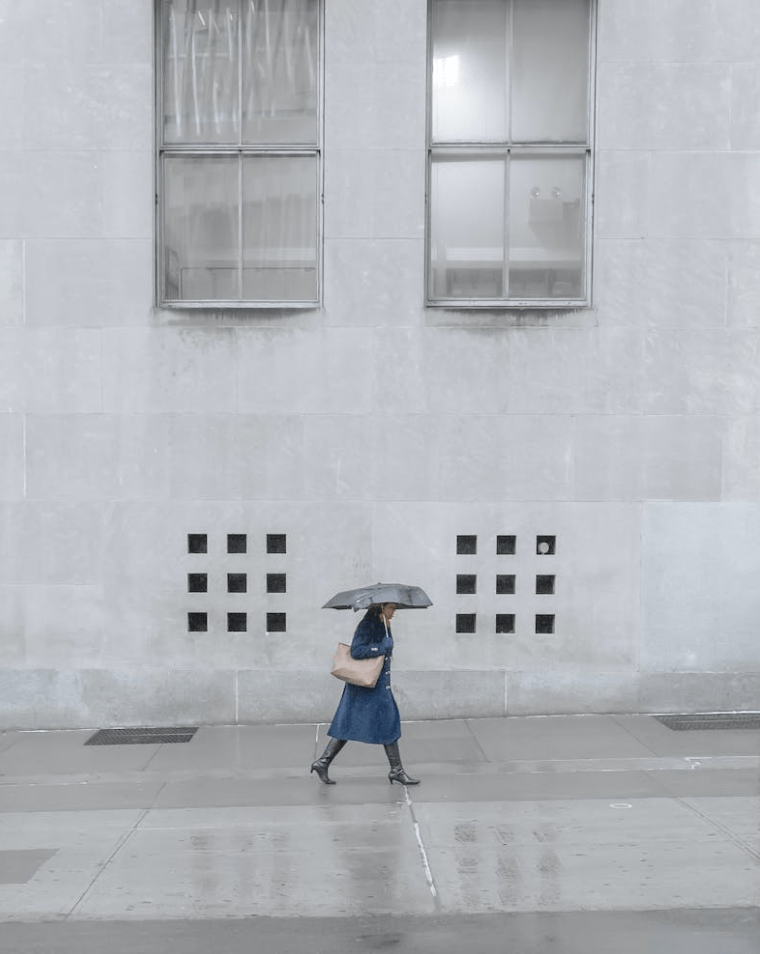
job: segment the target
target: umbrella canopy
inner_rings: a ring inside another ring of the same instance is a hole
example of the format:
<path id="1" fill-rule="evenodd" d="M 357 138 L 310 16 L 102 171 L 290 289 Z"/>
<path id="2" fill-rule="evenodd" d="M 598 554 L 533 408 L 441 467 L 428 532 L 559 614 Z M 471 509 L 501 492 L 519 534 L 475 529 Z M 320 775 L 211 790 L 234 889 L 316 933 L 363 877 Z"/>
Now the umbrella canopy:
<path id="1" fill-rule="evenodd" d="M 322 608 L 347 609 L 352 609 L 356 612 L 361 609 L 367 609 L 370 605 L 391 602 L 404 609 L 411 608 L 425 608 L 432 605 L 432 601 L 420 587 L 403 584 L 387 583 L 378 583 L 347 591 L 341 592 L 332 597 Z"/>

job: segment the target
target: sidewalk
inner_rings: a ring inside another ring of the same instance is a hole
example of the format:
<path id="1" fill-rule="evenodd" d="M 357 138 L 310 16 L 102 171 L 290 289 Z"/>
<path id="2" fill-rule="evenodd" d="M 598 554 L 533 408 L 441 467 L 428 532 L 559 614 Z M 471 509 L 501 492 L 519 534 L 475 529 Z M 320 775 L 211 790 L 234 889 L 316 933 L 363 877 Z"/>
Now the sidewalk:
<path id="1" fill-rule="evenodd" d="M 324 743 L 324 725 L 202 727 L 188 744 L 84 746 L 93 731 L 9 732 L 0 735 L 0 917 L 1 921 L 222 919 L 251 917 L 344 918 L 378 915 L 433 917 L 524 912 L 624 912 L 684 909 L 757 908 L 760 898 L 760 730 L 672 731 L 650 716 L 573 716 L 404 723 L 401 750 L 406 769 L 423 783 L 411 789 L 389 784 L 383 748 L 349 743 L 330 768 L 336 786 L 322 786 L 307 768 Z"/>

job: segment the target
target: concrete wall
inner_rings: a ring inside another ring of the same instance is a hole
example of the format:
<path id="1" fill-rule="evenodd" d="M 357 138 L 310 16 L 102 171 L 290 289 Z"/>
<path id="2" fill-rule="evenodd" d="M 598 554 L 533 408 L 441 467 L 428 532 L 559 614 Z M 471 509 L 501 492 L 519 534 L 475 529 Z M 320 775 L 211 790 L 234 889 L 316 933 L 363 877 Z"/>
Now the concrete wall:
<path id="1" fill-rule="evenodd" d="M 594 308 L 567 313 L 458 312 L 423 308 L 426 0 L 328 0 L 326 16 L 325 307 L 296 313 L 204 314 L 153 310 L 152 8 L 150 0 L 27 0 L 7 7 L 0 29 L 0 331 L 0 725 L 24 727 L 325 719 L 341 691 L 328 672 L 334 642 L 350 637 L 356 617 L 318 609 L 335 590 L 379 579 L 404 579 L 426 587 L 435 607 L 397 616 L 396 687 L 404 718 L 563 712 L 760 708 L 760 548 L 760 61 L 760 11 L 755 0 L 599 0 Z M 287 573 L 287 594 L 265 593 L 267 572 Z M 226 593 L 226 572 L 247 573 L 247 594 Z M 287 633 L 266 633 L 266 612 L 287 612 Z M 188 554 L 187 533 L 208 533 L 209 553 Z M 265 534 L 286 533 L 287 554 L 266 554 Z M 477 555 L 456 555 L 457 534 L 478 535 Z M 476 634 L 455 633 L 456 613 L 477 613 Z M 477 594 L 456 595 L 456 573 L 477 575 Z M 190 572 L 209 573 L 209 593 L 187 593 Z M 535 595 L 536 573 L 556 575 L 555 595 Z M 248 632 L 226 632 L 229 611 L 248 612 Z M 515 634 L 494 633 L 495 613 L 515 613 Z M 209 632 L 188 632 L 187 613 L 209 612 Z M 246 554 L 226 553 L 227 533 L 248 534 Z M 495 594 L 496 574 L 515 574 L 515 596 Z M 515 556 L 495 554 L 498 534 L 517 536 Z M 534 617 L 554 612 L 555 633 L 535 634 Z M 535 537 L 556 535 L 556 554 L 538 556 Z"/>

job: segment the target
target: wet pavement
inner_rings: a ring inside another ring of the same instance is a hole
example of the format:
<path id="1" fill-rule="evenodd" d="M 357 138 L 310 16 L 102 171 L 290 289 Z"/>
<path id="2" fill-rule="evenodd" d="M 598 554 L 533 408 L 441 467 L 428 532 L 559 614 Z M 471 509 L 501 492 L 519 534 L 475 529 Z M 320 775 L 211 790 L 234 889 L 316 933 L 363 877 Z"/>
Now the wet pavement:
<path id="1" fill-rule="evenodd" d="M 651 716 L 580 716 L 436 721 L 404 724 L 401 751 L 407 771 L 424 781 L 416 788 L 389 785 L 383 748 L 350 743 L 330 767 L 336 786 L 322 786 L 307 768 L 326 741 L 322 725 L 201 727 L 189 743 L 85 746 L 93 731 L 5 732 L 0 737 L 0 953 L 150 952 L 341 952 L 388 949 L 401 952 L 502 951 L 577 954 L 667 950 L 669 954 L 758 954 L 760 945 L 760 730 L 672 731 Z"/>
<path id="2" fill-rule="evenodd" d="M 263 918 L 203 921 L 194 920 L 105 922 L 71 921 L 55 923 L 1 925 L 0 950 L 17 954 L 207 954 L 365 954 L 380 951 L 408 954 L 551 954 L 757 954 L 760 931 L 760 913 L 749 909 L 677 911 L 528 914 L 497 914 L 339 919 L 331 918 Z"/>

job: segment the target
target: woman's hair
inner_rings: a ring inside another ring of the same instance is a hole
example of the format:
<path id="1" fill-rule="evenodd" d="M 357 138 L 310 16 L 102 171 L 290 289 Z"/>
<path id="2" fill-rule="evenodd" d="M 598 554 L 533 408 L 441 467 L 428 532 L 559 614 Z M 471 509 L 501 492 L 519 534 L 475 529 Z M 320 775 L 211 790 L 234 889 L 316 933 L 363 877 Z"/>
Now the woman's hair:
<path id="1" fill-rule="evenodd" d="M 381 614 L 382 608 L 382 604 L 371 604 L 362 620 L 370 620 L 379 618 Z"/>

